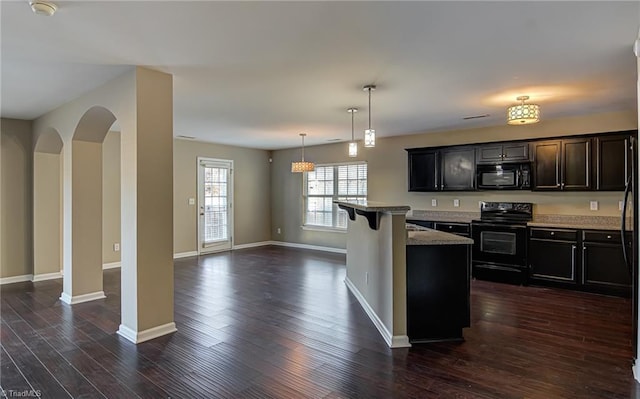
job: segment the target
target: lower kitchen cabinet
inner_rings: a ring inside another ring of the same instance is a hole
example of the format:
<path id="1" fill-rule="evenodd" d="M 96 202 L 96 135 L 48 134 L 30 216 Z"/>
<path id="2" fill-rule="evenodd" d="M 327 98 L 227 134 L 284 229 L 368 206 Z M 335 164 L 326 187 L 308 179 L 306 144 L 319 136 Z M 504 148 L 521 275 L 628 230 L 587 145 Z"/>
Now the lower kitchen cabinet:
<path id="1" fill-rule="evenodd" d="M 583 230 L 544 228 L 530 228 L 529 239 L 528 263 L 529 267 L 529 280 L 531 284 L 563 287 L 610 295 L 627 296 L 631 295 L 631 275 L 623 257 L 620 233 L 616 231 L 598 230 Z M 629 241 L 628 253 L 631 257 L 631 246 Z"/>
<path id="2" fill-rule="evenodd" d="M 582 256 L 582 283 L 588 290 L 607 294 L 620 295 L 629 295 L 631 292 L 631 275 L 623 257 L 621 240 L 619 232 L 590 231 L 583 231 Z M 628 244 L 628 253 L 631 257 L 631 248 Z"/>
<path id="3" fill-rule="evenodd" d="M 532 281 L 553 282 L 562 285 L 566 284 L 573 285 L 578 284 L 578 278 L 577 274 L 578 268 L 578 230 L 556 229 L 545 229 L 531 228 L 530 232 L 528 256 L 529 270 L 529 279 Z"/>

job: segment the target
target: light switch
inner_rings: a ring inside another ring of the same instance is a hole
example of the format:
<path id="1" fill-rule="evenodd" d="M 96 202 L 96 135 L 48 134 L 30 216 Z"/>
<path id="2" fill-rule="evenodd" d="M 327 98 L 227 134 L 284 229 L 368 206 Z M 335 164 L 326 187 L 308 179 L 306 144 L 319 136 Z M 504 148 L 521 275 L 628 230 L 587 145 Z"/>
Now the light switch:
<path id="1" fill-rule="evenodd" d="M 188 200 L 188 204 L 191 205 L 195 205 L 195 199 L 193 198 L 189 198 Z"/>
<path id="2" fill-rule="evenodd" d="M 595 211 L 599 210 L 598 209 L 598 201 L 590 201 L 590 210 Z"/>
<path id="3" fill-rule="evenodd" d="M 433 198 L 435 199 L 431 199 L 431 205 L 432 207 L 436 207 L 437 205 L 437 199 Z"/>
<path id="4" fill-rule="evenodd" d="M 453 206 L 455 207 L 459 207 L 460 205 L 460 200 L 458 199 L 454 199 L 453 202 Z"/>

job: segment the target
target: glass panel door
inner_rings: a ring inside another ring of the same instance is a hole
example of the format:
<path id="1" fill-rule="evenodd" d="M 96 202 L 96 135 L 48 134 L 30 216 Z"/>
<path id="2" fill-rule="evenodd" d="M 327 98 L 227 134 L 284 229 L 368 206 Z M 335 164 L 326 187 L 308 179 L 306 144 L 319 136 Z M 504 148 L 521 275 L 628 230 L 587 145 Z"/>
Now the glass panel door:
<path id="1" fill-rule="evenodd" d="M 198 221 L 199 241 L 199 253 L 211 252 L 231 249 L 232 245 L 232 173 L 232 161 L 199 158 L 198 182 L 199 190 L 199 217 Z"/>

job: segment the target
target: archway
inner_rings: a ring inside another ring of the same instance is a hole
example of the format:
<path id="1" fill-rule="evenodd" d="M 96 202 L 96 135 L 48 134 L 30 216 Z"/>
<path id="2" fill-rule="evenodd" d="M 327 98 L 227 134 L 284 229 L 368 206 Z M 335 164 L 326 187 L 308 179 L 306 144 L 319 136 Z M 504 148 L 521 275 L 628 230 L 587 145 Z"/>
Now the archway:
<path id="1" fill-rule="evenodd" d="M 116 120 L 115 115 L 109 110 L 100 106 L 94 106 L 85 112 L 78 122 L 71 141 L 72 172 L 71 177 L 71 258 L 70 267 L 65 267 L 61 300 L 70 304 L 84 302 L 105 297 L 103 289 L 102 216 L 103 190 L 102 167 L 102 144 L 109 130 Z"/>
<path id="2" fill-rule="evenodd" d="M 33 275 L 32 282 L 60 278 L 62 267 L 62 161 L 61 153 L 63 146 L 63 142 L 58 131 L 52 128 L 48 128 L 38 137 L 34 146 L 33 165 Z"/>

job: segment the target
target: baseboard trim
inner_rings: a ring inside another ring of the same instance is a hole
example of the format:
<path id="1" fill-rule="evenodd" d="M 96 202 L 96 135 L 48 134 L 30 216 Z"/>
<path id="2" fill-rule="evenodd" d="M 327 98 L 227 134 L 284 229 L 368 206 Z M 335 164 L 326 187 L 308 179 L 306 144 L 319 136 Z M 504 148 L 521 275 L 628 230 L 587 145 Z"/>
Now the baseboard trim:
<path id="1" fill-rule="evenodd" d="M 23 275 L 15 276 L 0 278 L 0 285 L 15 283 L 21 282 L 32 281 L 34 275 L 30 274 L 26 274 L 28 275 Z"/>
<path id="2" fill-rule="evenodd" d="M 118 329 L 117 334 L 118 334 L 131 342 L 135 344 L 141 343 L 152 339 L 172 333 L 178 331 L 174 322 L 170 322 L 162 325 L 138 332 L 126 326 L 121 324 Z"/>
<path id="3" fill-rule="evenodd" d="M 105 270 L 116 268 L 120 268 L 121 266 L 121 262 L 119 261 L 117 262 L 105 263 L 102 265 L 102 269 Z"/>
<path id="4" fill-rule="evenodd" d="M 232 249 L 234 250 L 241 249 L 251 248 L 264 246 L 273 245 L 273 241 L 263 241 L 259 242 L 256 242 L 244 244 L 236 245 L 234 245 Z"/>
<path id="5" fill-rule="evenodd" d="M 44 281 L 48 280 L 59 279 L 63 277 L 62 272 L 55 272 L 53 273 L 34 274 L 31 280 L 33 282 Z"/>
<path id="6" fill-rule="evenodd" d="M 292 243 L 279 241 L 271 241 L 271 245 L 296 248 L 305 249 L 316 250 L 328 252 L 346 254 L 346 249 L 330 247 L 321 246 L 305 244 L 296 243 Z"/>
<path id="7" fill-rule="evenodd" d="M 65 303 L 72 305 L 92 301 L 94 300 L 106 298 L 104 291 L 99 291 L 91 293 L 74 296 L 71 296 L 63 292 L 60 297 L 60 300 Z"/>
<path id="8" fill-rule="evenodd" d="M 639 366 L 636 360 L 634 363 L 632 367 L 632 370 L 634 378 L 637 382 L 640 382 L 640 371 L 638 368 Z"/>
<path id="9" fill-rule="evenodd" d="M 173 259 L 177 259 L 191 257 L 198 256 L 198 252 L 196 251 L 187 251 L 189 252 L 174 253 L 173 258 Z"/>
<path id="10" fill-rule="evenodd" d="M 378 316 L 368 303 L 364 297 L 347 276 L 344 281 L 347 287 L 356 298 L 375 326 L 378 330 L 389 347 L 392 348 L 411 347 L 408 336 L 404 335 L 392 336 L 392 335 Z"/>

